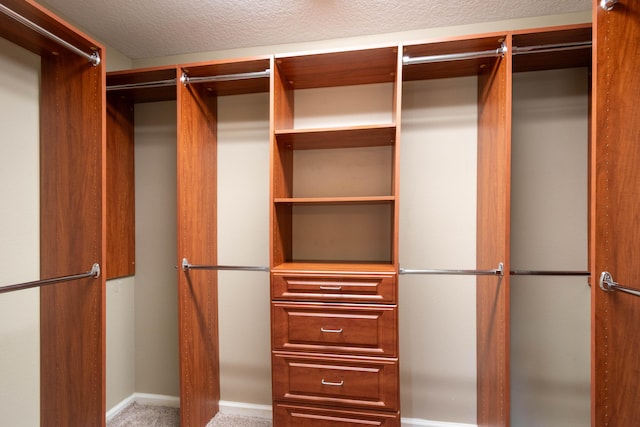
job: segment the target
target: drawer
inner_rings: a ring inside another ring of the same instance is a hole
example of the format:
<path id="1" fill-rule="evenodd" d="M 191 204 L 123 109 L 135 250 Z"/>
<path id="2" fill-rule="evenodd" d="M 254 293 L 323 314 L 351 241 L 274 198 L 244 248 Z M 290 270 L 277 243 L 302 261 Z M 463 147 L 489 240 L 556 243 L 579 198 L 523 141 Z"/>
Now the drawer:
<path id="1" fill-rule="evenodd" d="M 361 355 L 393 357 L 397 356 L 397 307 L 393 305 L 313 304 L 291 304 L 274 302 L 272 306 L 272 344 L 274 350 L 290 351 L 360 354 Z"/>
<path id="2" fill-rule="evenodd" d="M 370 409 L 395 411 L 399 410 L 398 359 L 351 357 L 321 357 L 273 352 L 273 399 L 282 403 L 292 402 Z"/>
<path id="3" fill-rule="evenodd" d="M 273 300 L 325 301 L 370 303 L 383 303 L 392 304 L 396 303 L 396 274 L 341 274 L 321 273 L 317 274 L 307 273 L 273 273 L 271 279 Z"/>
<path id="4" fill-rule="evenodd" d="M 280 427 L 358 427 L 369 426 L 392 427 L 400 427 L 400 417 L 397 411 L 388 413 L 382 412 L 343 410 L 338 409 L 316 408 L 299 405 L 280 404 L 276 404 L 274 410 L 274 425 Z"/>

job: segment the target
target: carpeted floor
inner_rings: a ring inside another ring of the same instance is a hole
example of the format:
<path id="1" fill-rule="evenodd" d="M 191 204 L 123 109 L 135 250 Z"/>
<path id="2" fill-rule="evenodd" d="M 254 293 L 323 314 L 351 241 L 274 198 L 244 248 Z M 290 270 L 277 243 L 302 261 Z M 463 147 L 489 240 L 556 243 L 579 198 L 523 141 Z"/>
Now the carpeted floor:
<path id="1" fill-rule="evenodd" d="M 107 427 L 179 427 L 180 423 L 179 414 L 179 409 L 161 406 L 142 405 L 134 402 L 114 417 L 107 423 Z M 218 413 L 205 427 L 271 427 L 272 423 L 271 420 L 263 418 L 242 416 Z"/>

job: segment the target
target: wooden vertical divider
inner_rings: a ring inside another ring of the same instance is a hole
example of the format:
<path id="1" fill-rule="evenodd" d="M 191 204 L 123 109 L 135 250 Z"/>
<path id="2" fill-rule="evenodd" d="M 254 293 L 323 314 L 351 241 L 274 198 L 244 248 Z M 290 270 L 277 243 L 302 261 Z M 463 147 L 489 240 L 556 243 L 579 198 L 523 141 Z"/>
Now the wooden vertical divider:
<path id="1" fill-rule="evenodd" d="M 215 264 L 217 259 L 216 247 L 217 143 L 217 120 L 216 116 L 217 98 L 205 89 L 196 85 L 178 85 L 177 99 L 178 145 L 177 185 L 178 215 L 178 266 L 185 257 L 193 264 Z M 207 424 L 218 411 L 220 395 L 219 372 L 217 273 L 209 271 L 182 271 L 179 266 L 178 273 L 179 334 L 180 367 L 181 427 L 201 427 Z"/>
<path id="2" fill-rule="evenodd" d="M 497 59 L 480 73 L 478 95 L 478 147 L 477 268 L 482 270 L 495 269 L 503 262 L 505 272 L 504 276 L 477 276 L 477 356 L 478 374 L 477 383 L 478 397 L 477 418 L 478 426 L 506 427 L 510 424 L 509 315 L 509 260 L 510 218 L 511 106 L 512 93 L 511 82 L 511 57 L 509 53 Z M 510 35 L 504 40 L 510 53 L 512 45 Z"/>
<path id="3" fill-rule="evenodd" d="M 106 251 L 105 232 L 105 174 L 106 165 L 105 74 L 103 66 L 92 66 L 86 59 L 69 52 L 61 52 L 56 55 L 42 57 L 40 128 L 40 231 L 41 235 L 40 274 L 45 278 L 88 272 L 95 262 L 102 266 Z M 90 278 L 40 288 L 41 364 L 41 426 L 103 426 L 105 421 L 105 278 L 103 274 L 100 278 Z"/>
<path id="4" fill-rule="evenodd" d="M 106 188 L 107 196 L 107 225 L 107 258 L 104 273 L 107 279 L 129 276 L 135 274 L 135 187 L 134 154 L 134 106 L 131 100 L 118 94 L 107 96 L 107 184 Z"/>

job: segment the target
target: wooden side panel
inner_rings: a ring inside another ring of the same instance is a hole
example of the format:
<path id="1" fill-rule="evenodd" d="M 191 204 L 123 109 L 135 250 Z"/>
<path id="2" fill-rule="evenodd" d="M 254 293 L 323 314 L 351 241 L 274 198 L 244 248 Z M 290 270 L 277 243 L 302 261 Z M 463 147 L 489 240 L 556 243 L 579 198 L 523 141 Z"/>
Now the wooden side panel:
<path id="1" fill-rule="evenodd" d="M 599 8 L 599 1 L 594 1 L 594 82 L 592 119 L 593 131 L 591 216 L 593 220 L 591 233 L 592 313 L 592 425 L 617 427 L 635 425 L 640 417 L 640 389 L 638 380 L 640 339 L 637 326 L 640 322 L 640 298 L 619 292 L 603 292 L 598 285 L 598 279 L 602 271 L 609 271 L 620 285 L 640 290 L 640 224 L 637 217 L 640 207 L 640 107 L 637 102 L 640 95 L 640 19 L 640 2 L 628 0 L 622 0 L 609 12 Z"/>
<path id="2" fill-rule="evenodd" d="M 478 156 L 477 269 L 496 269 L 500 262 L 504 264 L 505 271 L 509 272 L 509 242 L 511 103 L 511 57 L 496 60 L 479 75 L 478 103 L 479 107 Z M 478 426 L 509 426 L 509 279 L 508 274 L 503 277 L 493 276 L 477 276 L 477 312 Z M 511 37 L 505 40 L 511 52 Z"/>
<path id="3" fill-rule="evenodd" d="M 104 272 L 107 279 L 129 276 L 135 274 L 135 215 L 134 138 L 134 121 L 133 104 L 124 98 L 116 95 L 108 97 L 107 108 L 107 188 L 106 192 L 107 202 L 107 260 Z"/>
<path id="4" fill-rule="evenodd" d="M 197 85 L 179 86 L 177 95 L 178 123 L 177 171 L 178 229 L 178 266 L 184 257 L 194 264 L 216 264 L 217 256 L 216 248 L 217 234 L 216 196 L 217 188 L 216 172 L 217 130 L 216 111 L 217 99 Z M 178 280 L 181 422 L 181 427 L 203 427 L 218 412 L 220 395 L 219 376 L 217 293 L 217 274 L 212 271 L 184 271 L 178 269 Z"/>
<path id="5" fill-rule="evenodd" d="M 270 111 L 271 165 L 271 201 L 278 197 L 293 197 L 293 151 L 290 145 L 279 143 L 275 135 L 277 130 L 293 128 L 294 97 L 293 92 L 286 78 L 274 60 L 272 66 Z M 292 259 L 292 233 L 291 229 L 292 215 L 292 205 L 278 206 L 272 202 L 271 213 L 271 257 L 272 267 Z"/>
<path id="6" fill-rule="evenodd" d="M 104 222 L 105 190 L 105 103 L 104 94 L 105 74 L 102 66 L 93 67 L 86 60 L 71 53 L 42 58 L 40 130 L 41 134 L 40 156 L 41 168 L 41 277 L 46 278 L 88 272 L 95 262 L 102 266 L 106 251 Z M 105 277 L 96 279 L 91 278 L 44 287 L 40 290 L 41 308 L 41 426 L 105 426 Z"/>

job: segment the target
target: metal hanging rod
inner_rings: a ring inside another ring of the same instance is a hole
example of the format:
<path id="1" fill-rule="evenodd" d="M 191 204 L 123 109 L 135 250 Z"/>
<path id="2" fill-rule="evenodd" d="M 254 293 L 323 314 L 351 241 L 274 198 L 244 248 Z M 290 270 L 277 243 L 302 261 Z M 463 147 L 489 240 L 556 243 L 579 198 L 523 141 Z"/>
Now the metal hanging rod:
<path id="1" fill-rule="evenodd" d="M 500 263 L 497 269 L 485 270 L 475 270 L 453 269 L 409 269 L 399 268 L 399 274 L 426 275 L 488 275 L 501 276 L 504 274 L 503 269 L 503 263 Z"/>
<path id="2" fill-rule="evenodd" d="M 54 278 L 22 283 L 0 287 L 0 293 L 4 293 L 48 285 L 63 282 L 77 280 L 91 277 L 96 278 L 100 277 L 101 272 L 99 263 L 94 263 L 90 271 L 85 273 Z"/>
<path id="3" fill-rule="evenodd" d="M 611 273 L 605 271 L 601 273 L 599 284 L 600 282 L 600 288 L 604 291 L 618 291 L 622 292 L 636 296 L 640 296 L 640 290 L 637 290 L 622 286 L 613 280 Z"/>
<path id="4" fill-rule="evenodd" d="M 87 59 L 93 66 L 97 66 L 100 64 L 101 60 L 100 56 L 98 52 L 87 53 L 38 25 L 2 4 L 0 4 L 0 11 L 6 15 L 31 29 L 68 49 L 77 54 Z"/>
<path id="5" fill-rule="evenodd" d="M 187 258 L 183 258 L 181 267 L 183 271 L 194 270 L 215 270 L 238 271 L 258 271 L 269 272 L 271 268 L 263 266 L 238 266 L 216 265 L 193 265 L 188 262 Z"/>
<path id="6" fill-rule="evenodd" d="M 486 58 L 502 56 L 507 53 L 507 46 L 503 43 L 499 48 L 491 50 L 451 54 L 446 54 L 417 57 L 403 56 L 403 65 L 411 65 L 433 63 L 458 60 L 462 60 Z"/>
<path id="7" fill-rule="evenodd" d="M 107 86 L 106 90 L 108 91 L 141 88 L 152 88 L 172 86 L 176 86 L 177 78 L 170 79 L 157 81 L 136 83 L 116 85 Z"/>
<path id="8" fill-rule="evenodd" d="M 590 272 L 586 271 L 582 271 L 560 270 L 556 271 L 550 270 L 512 270 L 509 275 L 522 275 L 545 276 L 591 276 Z"/>
<path id="9" fill-rule="evenodd" d="M 563 51 L 573 50 L 586 48 L 592 46 L 592 41 L 581 41 L 583 42 L 562 43 L 543 45 L 538 45 L 518 47 L 514 46 L 513 49 L 513 55 L 517 55 L 533 53 L 541 53 Z"/>
<path id="10" fill-rule="evenodd" d="M 270 76 L 270 68 L 263 71 L 242 73 L 222 75 L 218 75 L 201 77 L 189 77 L 187 73 L 183 71 L 180 81 L 185 86 L 189 84 L 198 83 L 229 81 L 243 80 L 268 77 Z"/>

